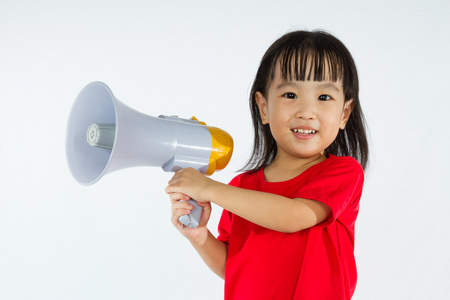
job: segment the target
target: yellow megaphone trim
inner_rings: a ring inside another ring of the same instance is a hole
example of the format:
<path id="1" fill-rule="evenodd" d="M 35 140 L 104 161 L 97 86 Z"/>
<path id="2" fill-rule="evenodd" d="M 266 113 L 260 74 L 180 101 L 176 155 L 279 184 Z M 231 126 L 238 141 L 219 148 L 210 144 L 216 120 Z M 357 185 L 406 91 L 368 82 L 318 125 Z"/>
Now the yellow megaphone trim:
<path id="1" fill-rule="evenodd" d="M 206 126 L 210 133 L 212 142 L 208 168 L 206 174 L 207 175 L 211 175 L 217 170 L 221 170 L 225 168 L 229 162 L 231 158 L 233 151 L 233 145 L 234 145 L 232 137 L 228 133 L 223 130 L 216 127 L 208 126 L 205 122 L 199 121 L 194 115 L 191 119 L 196 121 L 200 124 Z"/>
<path id="2" fill-rule="evenodd" d="M 210 133 L 212 142 L 211 153 L 209 160 L 209 165 L 206 174 L 209 175 L 213 174 L 217 170 L 221 170 L 225 168 L 229 162 L 231 158 L 233 151 L 233 139 L 228 133 L 221 129 L 215 127 L 207 126 Z"/>

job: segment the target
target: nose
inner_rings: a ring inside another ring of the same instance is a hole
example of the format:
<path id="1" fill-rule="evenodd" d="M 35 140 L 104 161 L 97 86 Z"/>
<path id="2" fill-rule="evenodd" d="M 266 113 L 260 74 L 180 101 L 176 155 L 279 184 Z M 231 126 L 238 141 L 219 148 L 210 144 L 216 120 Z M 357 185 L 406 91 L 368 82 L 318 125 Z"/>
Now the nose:
<path id="1" fill-rule="evenodd" d="M 315 101 L 312 101 L 304 99 L 305 100 L 299 100 L 296 109 L 296 118 L 307 120 L 315 119 L 317 114 Z"/>

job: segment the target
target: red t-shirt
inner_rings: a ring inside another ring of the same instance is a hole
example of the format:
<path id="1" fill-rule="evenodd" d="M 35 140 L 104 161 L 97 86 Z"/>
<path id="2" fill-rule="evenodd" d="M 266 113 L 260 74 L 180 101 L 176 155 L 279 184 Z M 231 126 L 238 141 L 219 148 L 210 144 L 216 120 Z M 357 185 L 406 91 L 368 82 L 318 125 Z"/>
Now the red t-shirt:
<path id="1" fill-rule="evenodd" d="M 295 178 L 282 182 L 266 182 L 262 168 L 258 172 L 240 174 L 229 183 L 233 186 L 281 195 L 290 198 L 304 198 L 320 201 L 328 205 L 332 211 L 330 217 L 322 223 L 308 229 L 293 233 L 282 233 L 262 227 L 224 210 L 219 225 L 219 234 L 218 239 L 229 245 L 225 273 L 225 300 L 276 299 L 311 299 L 315 300 L 326 299 L 350 299 L 355 289 L 357 276 L 354 254 L 354 231 L 364 179 L 362 167 L 356 160 L 350 157 L 339 157 L 330 155 L 328 159 L 311 167 Z"/>

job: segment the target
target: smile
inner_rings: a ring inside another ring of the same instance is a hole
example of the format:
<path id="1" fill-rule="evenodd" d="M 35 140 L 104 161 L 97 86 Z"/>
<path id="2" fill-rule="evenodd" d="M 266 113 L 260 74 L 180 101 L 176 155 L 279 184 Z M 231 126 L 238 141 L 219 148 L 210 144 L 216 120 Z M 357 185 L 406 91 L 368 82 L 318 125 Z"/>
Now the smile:
<path id="1" fill-rule="evenodd" d="M 297 129 L 293 129 L 291 130 L 295 133 L 304 134 L 315 134 L 316 132 L 316 130 L 311 130 Z"/>

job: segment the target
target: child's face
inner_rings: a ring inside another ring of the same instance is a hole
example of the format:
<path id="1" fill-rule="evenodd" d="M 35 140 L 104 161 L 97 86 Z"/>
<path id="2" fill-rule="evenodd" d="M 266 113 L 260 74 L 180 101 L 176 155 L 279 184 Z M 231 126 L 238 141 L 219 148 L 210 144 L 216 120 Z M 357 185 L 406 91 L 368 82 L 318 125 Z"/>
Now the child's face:
<path id="1" fill-rule="evenodd" d="M 278 64 L 274 78 L 270 85 L 265 98 L 260 92 L 256 93 L 256 100 L 260 111 L 263 124 L 269 124 L 273 136 L 277 144 L 278 149 L 277 156 L 284 155 L 296 158 L 310 158 L 324 154 L 324 150 L 334 141 L 340 129 L 344 129 L 351 112 L 353 100 L 345 102 L 342 81 L 286 81 L 282 79 L 280 67 Z"/>

